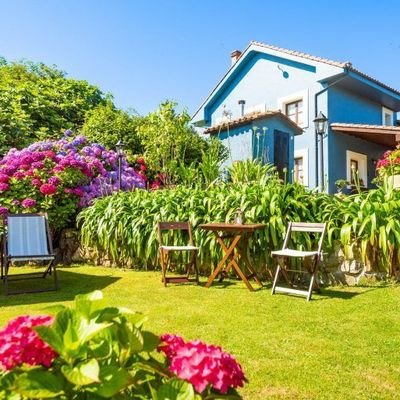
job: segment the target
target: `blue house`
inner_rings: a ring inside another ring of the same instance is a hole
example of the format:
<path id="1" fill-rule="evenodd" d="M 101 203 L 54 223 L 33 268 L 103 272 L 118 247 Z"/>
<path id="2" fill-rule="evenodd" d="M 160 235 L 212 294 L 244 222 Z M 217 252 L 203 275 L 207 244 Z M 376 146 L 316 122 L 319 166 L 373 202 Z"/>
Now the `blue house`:
<path id="1" fill-rule="evenodd" d="M 394 147 L 400 139 L 400 127 L 396 126 L 397 120 L 396 116 L 400 108 L 400 92 L 359 71 L 348 62 L 338 62 L 257 42 L 251 42 L 243 52 L 236 50 L 231 55 L 232 65 L 225 75 L 204 101 L 191 120 L 203 133 L 219 137 L 231 151 L 230 162 L 251 158 L 274 163 L 281 172 L 286 167 L 291 178 L 311 188 L 324 186 L 331 193 L 336 191 L 335 181 L 342 179 L 352 182 L 352 171 L 357 170 L 363 187 L 370 187 L 375 174 L 375 164 L 385 151 Z M 325 134 L 316 134 L 313 120 L 321 113 L 328 118 Z"/>

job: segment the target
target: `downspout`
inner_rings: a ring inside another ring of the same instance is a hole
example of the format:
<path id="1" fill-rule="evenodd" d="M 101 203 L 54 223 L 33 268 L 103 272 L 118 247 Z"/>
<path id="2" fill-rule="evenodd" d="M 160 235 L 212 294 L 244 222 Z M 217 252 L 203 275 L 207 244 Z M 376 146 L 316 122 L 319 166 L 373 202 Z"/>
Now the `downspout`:
<path id="1" fill-rule="evenodd" d="M 313 118 L 317 118 L 319 110 L 318 109 L 318 96 L 322 94 L 327 91 L 327 90 L 341 81 L 347 77 L 349 73 L 349 69 L 352 67 L 351 63 L 346 63 L 344 70 L 344 75 L 321 90 L 314 95 L 314 103 L 315 111 L 314 109 L 315 117 Z M 315 182 L 315 186 L 318 187 L 319 186 L 319 182 L 318 159 L 318 135 L 319 134 L 315 133 L 315 178 L 316 176 Z M 324 179 L 323 175 L 322 177 L 321 176 L 322 180 Z"/>

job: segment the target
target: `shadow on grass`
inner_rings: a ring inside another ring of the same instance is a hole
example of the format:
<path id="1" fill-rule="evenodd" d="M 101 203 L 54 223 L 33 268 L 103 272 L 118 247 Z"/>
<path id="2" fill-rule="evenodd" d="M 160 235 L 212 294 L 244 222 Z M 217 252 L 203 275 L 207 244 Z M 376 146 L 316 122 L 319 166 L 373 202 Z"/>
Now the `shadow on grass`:
<path id="1" fill-rule="evenodd" d="M 312 299 L 319 300 L 327 300 L 330 298 L 336 298 L 346 300 L 348 300 L 360 295 L 362 295 L 368 292 L 378 289 L 377 287 L 371 287 L 366 290 L 360 291 L 356 291 L 347 289 L 342 291 L 343 290 L 338 290 L 327 288 L 322 288 L 320 293 L 316 293 L 321 297 L 316 299 L 314 298 Z"/>
<path id="2" fill-rule="evenodd" d="M 23 305 L 54 302 L 62 302 L 72 300 L 79 294 L 89 293 L 95 290 L 101 290 L 122 278 L 111 276 L 103 276 L 77 273 L 58 269 L 59 290 L 53 291 L 25 294 L 24 293 L 13 295 L 5 296 L 3 290 L 1 302 L 3 306 Z M 53 286 L 53 277 L 48 277 L 44 279 L 40 279 L 20 281 L 10 284 L 10 288 L 19 290 L 25 288 L 28 290 L 34 288 L 41 288 L 45 289 Z"/>

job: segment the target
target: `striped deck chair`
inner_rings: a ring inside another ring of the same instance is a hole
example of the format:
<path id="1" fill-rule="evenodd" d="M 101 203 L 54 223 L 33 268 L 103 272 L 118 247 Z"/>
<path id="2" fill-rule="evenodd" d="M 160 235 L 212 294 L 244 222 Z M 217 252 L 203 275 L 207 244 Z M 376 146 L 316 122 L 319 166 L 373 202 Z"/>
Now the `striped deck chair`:
<path id="1" fill-rule="evenodd" d="M 5 294 L 30 293 L 54 290 L 58 290 L 58 285 L 57 274 L 55 266 L 55 255 L 53 251 L 52 243 L 48 224 L 47 215 L 37 214 L 7 214 L 6 232 L 3 237 L 3 253 L 1 259 L 1 276 L 5 290 Z M 47 289 L 36 288 L 24 290 L 9 290 L 9 281 L 43 278 L 45 278 L 49 275 L 53 275 L 54 284 L 51 288 Z M 10 266 L 15 262 L 23 262 L 36 261 L 46 262 L 44 272 L 40 272 L 17 274 L 9 275 Z"/>

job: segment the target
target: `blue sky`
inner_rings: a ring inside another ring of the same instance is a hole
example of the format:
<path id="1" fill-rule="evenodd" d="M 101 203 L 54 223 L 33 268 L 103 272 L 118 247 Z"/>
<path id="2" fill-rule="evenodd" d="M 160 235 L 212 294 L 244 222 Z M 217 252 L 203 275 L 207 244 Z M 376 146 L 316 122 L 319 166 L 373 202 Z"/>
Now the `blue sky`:
<path id="1" fill-rule="evenodd" d="M 133 108 L 142 114 L 154 110 L 160 102 L 166 99 L 174 99 L 192 114 L 230 66 L 230 53 L 235 49 L 243 50 L 251 39 L 340 61 L 352 61 L 354 66 L 391 86 L 400 89 L 400 37 L 399 32 L 400 0 L 367 1 L 355 0 L 308 1 L 304 0 L 269 1 L 187 0 L 79 0 L 0 0 L 0 54 L 10 60 L 28 59 L 56 65 L 72 77 L 86 80 L 113 94 L 117 105 L 122 108 Z"/>

